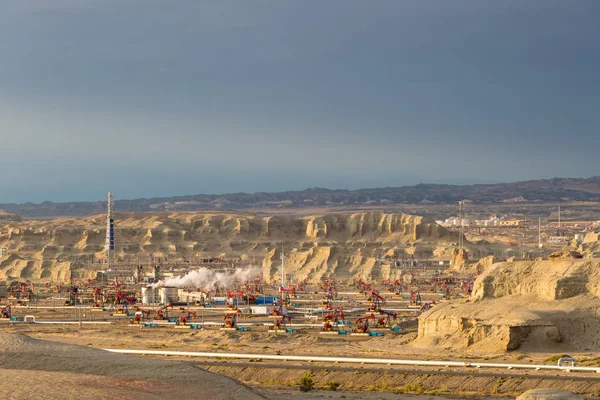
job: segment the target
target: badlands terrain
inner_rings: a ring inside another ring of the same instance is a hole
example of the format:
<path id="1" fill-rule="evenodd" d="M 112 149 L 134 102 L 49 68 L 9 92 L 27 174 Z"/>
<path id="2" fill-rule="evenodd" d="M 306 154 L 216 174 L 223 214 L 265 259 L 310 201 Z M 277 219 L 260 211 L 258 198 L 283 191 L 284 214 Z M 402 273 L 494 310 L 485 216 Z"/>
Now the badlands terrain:
<path id="1" fill-rule="evenodd" d="M 397 278 L 398 271 L 391 267 L 390 260 L 414 257 L 420 258 L 451 257 L 451 250 L 458 241 L 458 235 L 420 216 L 379 212 L 337 213 L 299 217 L 285 216 L 260 216 L 243 213 L 179 213 L 119 213 L 115 215 L 116 235 L 116 257 L 120 260 L 134 263 L 150 261 L 152 257 L 172 262 L 213 257 L 262 266 L 264 278 L 270 280 L 278 276 L 282 245 L 285 253 L 287 270 L 297 280 L 320 281 L 322 277 L 332 274 L 338 279 L 361 278 L 371 280 Z M 0 279 L 21 278 L 36 280 L 67 280 L 71 277 L 91 277 L 92 271 L 86 267 L 90 262 L 105 259 L 105 216 L 100 215 L 86 218 L 63 218 L 45 221 L 36 220 L 0 222 L 0 247 L 7 248 L 7 255 L 0 260 Z"/>

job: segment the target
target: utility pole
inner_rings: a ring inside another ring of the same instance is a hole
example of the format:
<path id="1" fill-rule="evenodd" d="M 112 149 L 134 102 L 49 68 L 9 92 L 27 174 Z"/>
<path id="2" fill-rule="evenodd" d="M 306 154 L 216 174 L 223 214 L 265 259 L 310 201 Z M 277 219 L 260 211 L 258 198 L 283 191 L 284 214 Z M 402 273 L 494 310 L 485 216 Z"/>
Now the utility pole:
<path id="1" fill-rule="evenodd" d="M 538 247 L 541 249 L 543 247 L 541 239 L 541 218 L 539 218 L 538 223 Z"/>
<path id="2" fill-rule="evenodd" d="M 558 236 L 562 236 L 561 231 L 561 209 L 559 205 L 558 207 Z"/>
<path id="3" fill-rule="evenodd" d="M 282 242 L 281 261 L 281 287 L 284 288 L 285 286 L 285 280 L 284 261 L 284 255 L 283 242 Z"/>

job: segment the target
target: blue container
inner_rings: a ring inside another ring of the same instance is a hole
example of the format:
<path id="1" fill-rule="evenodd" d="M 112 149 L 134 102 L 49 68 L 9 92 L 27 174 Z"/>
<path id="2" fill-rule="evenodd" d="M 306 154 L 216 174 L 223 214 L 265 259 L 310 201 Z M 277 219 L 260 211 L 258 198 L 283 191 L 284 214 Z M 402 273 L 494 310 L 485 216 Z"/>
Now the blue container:
<path id="1" fill-rule="evenodd" d="M 177 321 L 177 318 L 170 318 L 167 320 L 171 323 L 173 323 Z"/>
<path id="2" fill-rule="evenodd" d="M 348 331 L 342 330 L 343 331 L 338 331 L 338 334 L 341 335 L 347 335 L 348 333 Z"/>
<path id="3" fill-rule="evenodd" d="M 278 299 L 278 297 L 258 297 L 256 303 L 258 305 L 267 305 L 275 303 Z"/>
<path id="4" fill-rule="evenodd" d="M 236 328 L 237 330 L 238 331 L 244 332 L 246 331 L 250 331 L 250 327 L 240 327 Z"/>

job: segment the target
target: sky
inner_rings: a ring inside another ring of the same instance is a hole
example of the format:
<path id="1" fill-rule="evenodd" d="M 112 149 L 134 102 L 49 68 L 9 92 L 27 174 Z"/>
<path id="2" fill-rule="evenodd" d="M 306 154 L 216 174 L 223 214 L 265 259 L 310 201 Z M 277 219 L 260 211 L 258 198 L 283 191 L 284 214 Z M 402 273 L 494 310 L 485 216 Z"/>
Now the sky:
<path id="1" fill-rule="evenodd" d="M 314 187 L 349 189 L 429 183 L 481 183 L 557 177 L 588 177 L 600 174 L 600 0 L 335 0 L 38 0 L 16 1 L 0 0 L 0 203 L 102 200 L 110 188 L 118 199 L 192 194 L 296 190 Z"/>

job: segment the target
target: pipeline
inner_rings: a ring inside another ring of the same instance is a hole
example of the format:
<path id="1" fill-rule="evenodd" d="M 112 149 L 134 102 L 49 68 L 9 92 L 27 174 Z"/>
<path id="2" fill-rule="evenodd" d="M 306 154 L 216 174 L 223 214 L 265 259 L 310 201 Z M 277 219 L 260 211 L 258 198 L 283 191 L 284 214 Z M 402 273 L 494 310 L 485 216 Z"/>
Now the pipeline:
<path id="1" fill-rule="evenodd" d="M 419 360 L 386 359 L 364 358 L 334 357 L 279 355 L 253 354 L 225 353 L 190 352 L 178 351 L 144 350 L 113 349 L 102 349 L 106 351 L 124 354 L 155 355 L 196 357 L 213 358 L 252 359 L 291 361 L 320 362 L 371 364 L 398 365 L 447 367 L 478 368 L 551 370 L 568 372 L 575 371 L 600 373 L 600 368 L 586 367 L 531 364 L 517 364 L 485 363 L 462 361 L 441 361 Z"/>

